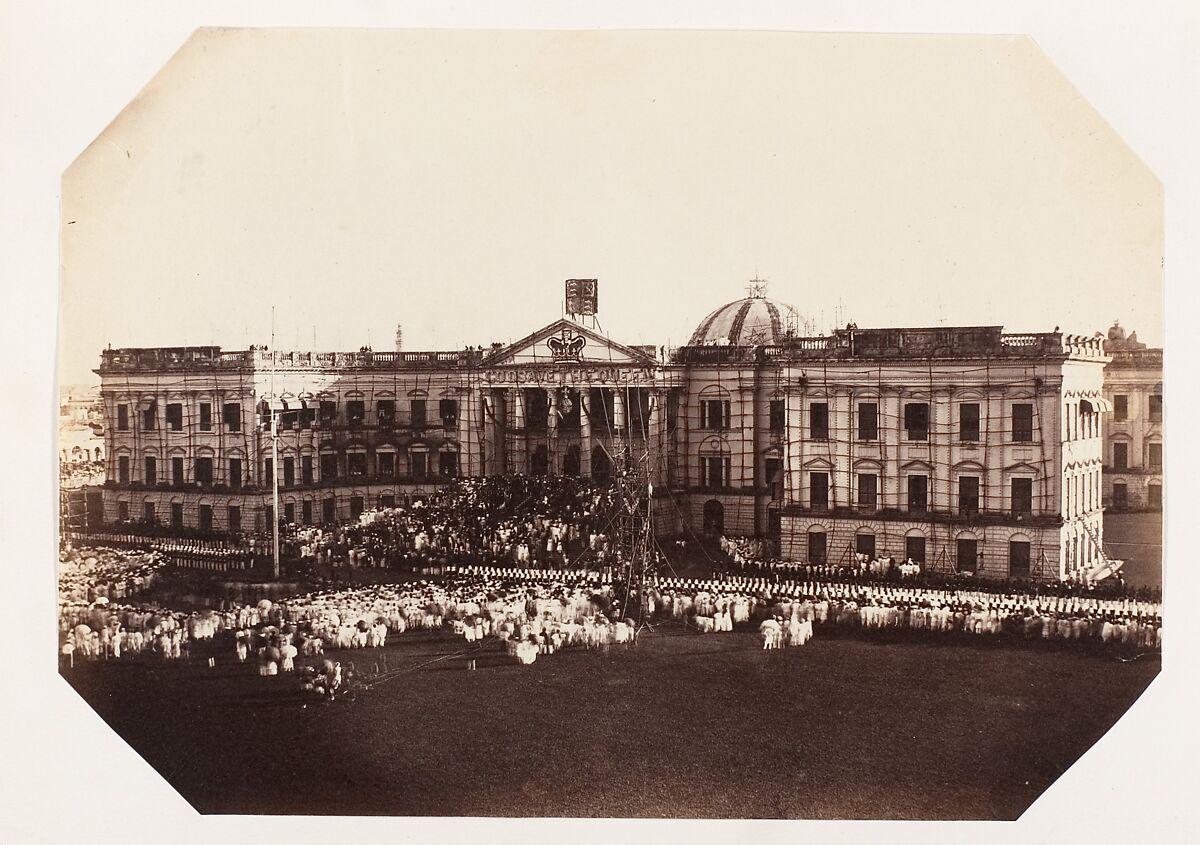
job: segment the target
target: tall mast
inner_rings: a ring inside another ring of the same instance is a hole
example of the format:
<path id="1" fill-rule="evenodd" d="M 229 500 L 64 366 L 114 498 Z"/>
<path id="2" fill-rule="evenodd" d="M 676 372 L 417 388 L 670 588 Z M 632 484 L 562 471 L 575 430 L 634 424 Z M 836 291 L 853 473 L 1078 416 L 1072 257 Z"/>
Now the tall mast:
<path id="1" fill-rule="evenodd" d="M 272 452 L 272 508 L 273 578 L 278 580 L 281 574 L 280 559 L 279 514 L 279 494 L 278 437 L 276 407 L 277 403 L 275 388 L 276 351 L 275 346 L 275 309 L 272 305 L 271 320 L 271 342 L 270 351 L 271 359 L 270 382 L 270 433 Z"/>

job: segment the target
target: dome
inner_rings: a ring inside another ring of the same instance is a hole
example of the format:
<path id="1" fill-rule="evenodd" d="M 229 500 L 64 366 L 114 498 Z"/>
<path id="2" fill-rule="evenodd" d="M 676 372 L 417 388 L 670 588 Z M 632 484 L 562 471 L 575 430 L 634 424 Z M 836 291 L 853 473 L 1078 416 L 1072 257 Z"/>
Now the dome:
<path id="1" fill-rule="evenodd" d="M 712 312 L 700 323 L 691 338 L 690 345 L 724 345 L 747 346 L 779 344 L 787 333 L 795 331 L 796 311 L 790 306 L 770 300 L 759 294 L 753 293 L 746 298 L 729 303 Z"/>

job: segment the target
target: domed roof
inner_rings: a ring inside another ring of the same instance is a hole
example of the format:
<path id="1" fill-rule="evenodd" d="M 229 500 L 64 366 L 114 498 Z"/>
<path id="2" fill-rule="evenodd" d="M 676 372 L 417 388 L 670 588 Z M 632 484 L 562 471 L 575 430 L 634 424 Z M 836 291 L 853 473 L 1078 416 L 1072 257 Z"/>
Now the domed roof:
<path id="1" fill-rule="evenodd" d="M 741 346 L 774 345 L 780 343 L 788 329 L 788 316 L 797 314 L 792 307 L 766 298 L 752 286 L 752 293 L 745 298 L 726 304 L 709 314 L 698 326 L 691 338 L 690 345 L 730 345 Z"/>

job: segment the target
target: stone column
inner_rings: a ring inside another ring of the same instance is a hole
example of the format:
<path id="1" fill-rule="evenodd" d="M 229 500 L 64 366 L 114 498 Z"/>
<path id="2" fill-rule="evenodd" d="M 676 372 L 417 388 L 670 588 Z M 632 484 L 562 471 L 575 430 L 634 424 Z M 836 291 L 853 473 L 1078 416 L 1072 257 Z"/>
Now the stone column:
<path id="1" fill-rule="evenodd" d="M 510 430 L 523 430 L 525 427 L 525 413 L 524 392 L 522 388 L 516 387 L 507 391 L 507 408 L 509 412 L 508 421 Z"/>
<path id="2" fill-rule="evenodd" d="M 527 453 L 526 412 L 524 388 L 514 387 L 505 391 L 506 425 L 506 454 L 503 466 L 506 471 L 526 472 L 528 468 L 527 463 Z"/>
<path id="3" fill-rule="evenodd" d="M 591 397 L 590 390 L 586 385 L 579 389 L 580 415 L 580 477 L 589 478 L 591 474 L 590 458 L 591 460 L 592 440 Z"/>
<path id="4" fill-rule="evenodd" d="M 547 475 L 554 475 L 559 473 L 558 440 L 558 425 L 560 421 L 558 416 L 559 396 L 557 387 L 546 389 L 548 407 L 547 422 Z"/>
<path id="5" fill-rule="evenodd" d="M 623 433 L 626 427 L 625 389 L 621 387 L 613 388 L 614 403 L 613 425 L 615 433 Z"/>
<path id="6" fill-rule="evenodd" d="M 650 479 L 657 486 L 664 482 L 666 457 L 665 442 L 665 392 L 660 389 L 655 389 L 650 392 L 649 399 L 649 411 L 647 423 L 647 450 L 649 454 L 651 472 Z"/>

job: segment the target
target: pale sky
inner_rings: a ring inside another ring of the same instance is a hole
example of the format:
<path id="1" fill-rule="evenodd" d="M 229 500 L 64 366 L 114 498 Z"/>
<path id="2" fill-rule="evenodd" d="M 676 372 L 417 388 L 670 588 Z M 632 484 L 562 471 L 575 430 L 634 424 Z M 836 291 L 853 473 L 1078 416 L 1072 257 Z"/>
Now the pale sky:
<path id="1" fill-rule="evenodd" d="M 668 32 L 557 33 L 361 30 L 207 30 L 195 35 L 65 173 L 63 191 L 62 381 L 92 382 L 102 347 L 217 344 L 230 349 L 268 341 L 274 304 L 278 348 L 313 348 L 325 350 L 392 349 L 396 323 L 404 324 L 405 349 L 450 348 L 516 339 L 559 317 L 564 278 L 600 279 L 600 327 L 621 343 L 682 343 L 709 310 L 740 297 L 754 272 L 769 281 L 768 294 L 832 329 L 837 306 L 861 327 L 1002 324 L 1009 330 L 1093 333 L 1117 320 L 1154 346 L 1162 343 L 1162 186 L 1032 42 L 1022 37 Z"/>

